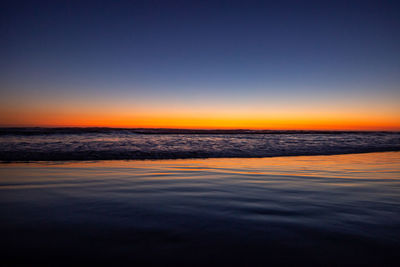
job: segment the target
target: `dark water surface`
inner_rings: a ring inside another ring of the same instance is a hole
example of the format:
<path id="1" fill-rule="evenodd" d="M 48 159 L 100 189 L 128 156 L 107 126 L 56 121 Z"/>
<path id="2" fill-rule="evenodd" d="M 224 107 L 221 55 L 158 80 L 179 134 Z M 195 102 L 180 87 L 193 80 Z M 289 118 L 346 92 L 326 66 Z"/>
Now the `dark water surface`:
<path id="1" fill-rule="evenodd" d="M 220 159 L 131 161 L 7 163 L 0 164 L 0 240 L 1 262 L 6 265 L 75 265 L 79 264 L 134 265 L 186 265 L 265 266 L 269 264 L 292 265 L 397 265 L 400 251 L 400 152 L 387 152 L 328 156 L 306 156 L 251 159 Z"/>
<path id="2" fill-rule="evenodd" d="M 134 159 L 172 159 L 195 158 L 226 158 L 239 157 L 243 158 L 256 157 L 310 155 L 324 155 L 371 152 L 400 151 L 400 132 L 386 132 L 304 131 L 224 130 L 143 129 L 87 128 L 0 128 L 0 161 L 30 161 L 97 160 Z"/>

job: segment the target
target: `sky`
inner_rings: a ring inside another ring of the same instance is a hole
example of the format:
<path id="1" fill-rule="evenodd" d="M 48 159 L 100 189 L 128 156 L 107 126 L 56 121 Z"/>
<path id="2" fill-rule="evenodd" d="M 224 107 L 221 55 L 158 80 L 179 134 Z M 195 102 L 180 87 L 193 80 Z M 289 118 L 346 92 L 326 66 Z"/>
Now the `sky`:
<path id="1" fill-rule="evenodd" d="M 0 21 L 0 126 L 84 126 L 178 128 L 210 128 L 361 130 L 400 130 L 400 3 L 393 1 L 147 1 L 2 1 Z"/>

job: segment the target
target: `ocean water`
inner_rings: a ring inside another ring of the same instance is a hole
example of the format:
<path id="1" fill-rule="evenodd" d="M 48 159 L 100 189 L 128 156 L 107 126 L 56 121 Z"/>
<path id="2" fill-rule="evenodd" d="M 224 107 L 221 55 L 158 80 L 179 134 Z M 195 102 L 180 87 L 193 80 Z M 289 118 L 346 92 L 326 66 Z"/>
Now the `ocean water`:
<path id="1" fill-rule="evenodd" d="M 300 155 L 324 155 L 369 152 L 400 151 L 400 132 L 329 132 L 307 131 L 259 131 L 237 130 L 188 130 L 154 129 L 121 129 L 97 128 L 0 128 L 0 161 L 77 160 L 147 159 L 211 158 L 291 156 Z"/>
<path id="2" fill-rule="evenodd" d="M 400 152 L 338 155 L 256 158 L 224 158 L 202 159 L 86 161 L 16 162 L 0 164 L 0 243 L 2 265 L 85 265 L 174 266 L 266 266 L 270 265 L 317 266 L 398 266 L 398 254 L 400 250 Z M 33 147 L 34 139 L 41 143 L 46 138 L 34 135 L 31 140 L 25 136 L 15 137 L 16 142 L 28 142 L 27 147 Z M 345 139 L 364 144 L 370 137 L 344 134 Z M 330 136 L 313 135 L 302 138 L 315 143 L 316 139 L 336 139 Z M 207 143 L 226 136 L 206 136 Z M 247 144 L 262 136 L 251 136 L 242 141 Z M 178 136 L 172 135 L 165 139 L 178 141 Z M 298 147 L 299 141 L 292 135 L 295 145 L 288 145 Z M 381 145 L 386 136 L 375 142 Z M 96 142 L 91 135 L 87 142 Z M 261 137 L 276 140 L 277 136 Z M 62 137 L 54 136 L 50 143 Z M 154 140 L 150 134 L 148 143 Z M 45 144 L 45 151 L 51 145 Z M 174 144 L 182 148 L 184 144 Z"/>

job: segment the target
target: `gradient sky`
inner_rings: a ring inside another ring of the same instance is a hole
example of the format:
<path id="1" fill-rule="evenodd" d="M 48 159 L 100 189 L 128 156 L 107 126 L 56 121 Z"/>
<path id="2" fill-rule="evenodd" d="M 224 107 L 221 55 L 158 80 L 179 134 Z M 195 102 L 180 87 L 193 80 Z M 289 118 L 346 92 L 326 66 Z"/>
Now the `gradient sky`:
<path id="1" fill-rule="evenodd" d="M 396 1 L 126 1 L 6 1 L 1 3 L 0 84 L 0 126 L 104 126 L 129 127 L 214 128 L 301 129 L 400 130 L 400 4 Z"/>

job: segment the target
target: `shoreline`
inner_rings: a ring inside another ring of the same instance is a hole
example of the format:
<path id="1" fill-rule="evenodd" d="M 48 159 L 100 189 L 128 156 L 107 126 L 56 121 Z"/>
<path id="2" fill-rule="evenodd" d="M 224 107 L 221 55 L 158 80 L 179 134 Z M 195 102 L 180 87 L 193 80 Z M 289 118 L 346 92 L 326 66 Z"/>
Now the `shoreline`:
<path id="1" fill-rule="evenodd" d="M 366 154 L 381 153 L 393 153 L 400 152 L 400 149 L 395 148 L 397 149 L 378 151 L 364 151 L 356 152 L 330 153 L 303 154 L 289 155 L 282 155 L 260 156 L 241 156 L 223 157 L 225 156 L 217 157 L 186 157 L 164 158 L 127 158 L 117 158 L 111 159 L 107 158 L 103 159 L 61 159 L 39 160 L 0 160 L 0 164 L 19 163 L 30 163 L 53 162 L 91 162 L 114 161 L 162 161 L 185 160 L 196 160 L 219 159 L 260 159 L 267 158 L 304 157 L 330 156 Z"/>
<path id="2" fill-rule="evenodd" d="M 19 164 L 44 164 L 48 163 L 50 164 L 54 164 L 61 163 L 59 164 L 77 163 L 75 164 L 84 163 L 110 163 L 125 162 L 129 163 L 134 162 L 163 162 L 186 161 L 191 161 L 228 160 L 253 160 L 282 159 L 307 158 L 329 157 L 342 156 L 360 155 L 383 154 L 394 154 L 398 153 L 400 157 L 400 150 L 391 150 L 387 151 L 363 152 L 348 153 L 332 154 L 324 154 L 302 155 L 293 155 L 277 156 L 255 157 L 219 157 L 197 158 L 180 158 L 150 159 L 102 159 L 94 160 L 90 159 L 82 160 L 42 160 L 20 161 L 0 161 L 0 165 Z"/>

